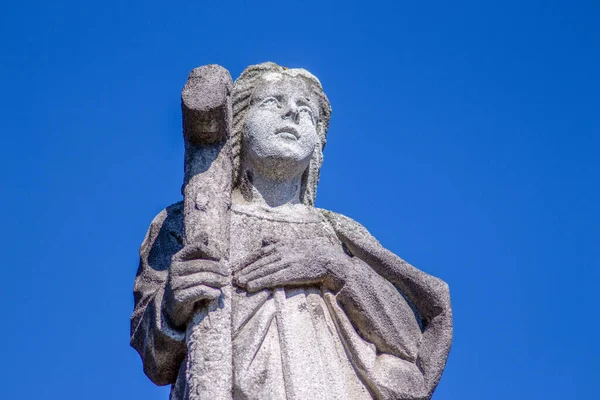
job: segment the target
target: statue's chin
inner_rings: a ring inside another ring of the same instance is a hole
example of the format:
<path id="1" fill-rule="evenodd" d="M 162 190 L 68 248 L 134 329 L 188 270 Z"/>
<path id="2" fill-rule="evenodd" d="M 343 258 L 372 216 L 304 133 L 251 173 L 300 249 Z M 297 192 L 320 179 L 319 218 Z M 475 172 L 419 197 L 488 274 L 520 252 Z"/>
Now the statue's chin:
<path id="1" fill-rule="evenodd" d="M 312 155 L 312 150 L 301 145 L 296 139 L 288 138 L 282 134 L 277 139 L 269 142 L 268 146 L 261 146 L 261 148 L 250 149 L 245 156 L 247 161 L 246 165 L 250 165 L 254 171 L 259 173 L 269 179 L 283 180 L 292 179 L 302 174 L 308 166 Z"/>
<path id="2" fill-rule="evenodd" d="M 257 155 L 246 160 L 245 165 L 255 172 L 253 174 L 259 174 L 268 179 L 280 181 L 290 180 L 302 175 L 307 168 L 310 161 L 310 157 L 301 157 L 297 154 L 291 154 L 287 152 L 275 153 L 258 157 Z"/>

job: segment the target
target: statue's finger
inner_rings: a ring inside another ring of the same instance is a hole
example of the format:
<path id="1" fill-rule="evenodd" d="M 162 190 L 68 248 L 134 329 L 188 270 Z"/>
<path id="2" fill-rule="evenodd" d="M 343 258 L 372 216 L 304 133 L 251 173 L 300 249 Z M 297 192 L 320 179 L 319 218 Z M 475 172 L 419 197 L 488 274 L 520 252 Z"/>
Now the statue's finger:
<path id="1" fill-rule="evenodd" d="M 179 262 L 174 262 L 172 266 L 172 271 L 179 276 L 183 276 L 188 275 L 195 273 L 202 272 L 210 272 L 225 276 L 228 276 L 228 273 L 225 267 L 220 263 L 215 261 L 209 260 L 189 260 L 191 261 Z"/>
<path id="2" fill-rule="evenodd" d="M 206 272 L 197 273 L 182 277 L 175 282 L 172 289 L 179 290 L 183 290 L 188 289 L 195 286 L 209 286 L 215 288 L 219 288 L 228 284 L 229 280 L 228 278 L 214 273 Z"/>
<path id="3" fill-rule="evenodd" d="M 220 297 L 222 292 L 218 289 L 204 285 L 199 285 L 183 290 L 179 293 L 177 297 L 182 300 L 184 299 L 188 301 L 191 300 L 216 299 Z"/>
<path id="4" fill-rule="evenodd" d="M 247 282 L 267 276 L 286 268 L 290 265 L 287 262 L 275 261 L 273 262 L 262 267 L 263 268 L 258 268 L 245 274 L 241 275 L 237 277 L 237 281 L 243 284 L 247 284 Z"/>
<path id="5" fill-rule="evenodd" d="M 207 246 L 203 243 L 194 243 L 185 246 L 173 256 L 173 261 L 187 261 L 195 259 L 208 258 L 208 253 Z"/>
<path id="6" fill-rule="evenodd" d="M 249 281 L 246 285 L 246 290 L 251 293 L 259 291 L 263 289 L 279 287 L 289 283 L 289 269 L 285 268 L 266 276 Z"/>
<path id="7" fill-rule="evenodd" d="M 248 265 L 243 268 L 235 273 L 238 278 L 246 275 L 254 271 L 262 268 L 268 265 L 279 261 L 282 259 L 282 255 L 279 253 L 275 253 L 270 255 L 269 255 L 259 259 Z"/>
<path id="8" fill-rule="evenodd" d="M 239 271 L 253 263 L 261 259 L 271 255 L 276 252 L 276 250 L 281 246 L 279 243 L 275 243 L 261 248 L 257 251 L 250 254 L 238 262 L 234 263 L 232 266 L 232 271 L 235 272 Z"/>

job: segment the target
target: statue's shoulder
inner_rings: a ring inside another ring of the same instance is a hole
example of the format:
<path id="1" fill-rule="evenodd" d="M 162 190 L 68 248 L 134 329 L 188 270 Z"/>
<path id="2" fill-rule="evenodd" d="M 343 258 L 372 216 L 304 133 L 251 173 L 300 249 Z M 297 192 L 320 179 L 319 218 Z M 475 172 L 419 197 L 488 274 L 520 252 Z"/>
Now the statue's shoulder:
<path id="1" fill-rule="evenodd" d="M 356 221 L 344 215 L 327 210 L 319 209 L 318 210 L 332 226 L 337 236 L 347 247 L 354 254 L 358 254 L 360 258 L 367 259 L 371 259 L 375 258 L 383 261 L 388 265 L 401 265 L 412 268 L 416 271 L 415 279 L 419 279 L 423 283 L 430 285 L 431 291 L 436 291 L 440 293 L 442 297 L 449 298 L 449 292 L 447 283 L 440 279 L 417 269 L 395 254 L 384 248 L 378 240 L 362 225 Z"/>
<path id="2" fill-rule="evenodd" d="M 160 228 L 170 226 L 176 227 L 178 225 L 182 226 L 183 218 L 183 200 L 175 203 L 168 206 L 160 211 L 154 218 L 151 223 L 151 227 L 158 227 Z"/>
<path id="3" fill-rule="evenodd" d="M 369 232 L 363 225 L 351 218 L 339 213 L 328 210 L 316 208 L 331 225 L 338 236 L 343 241 L 348 240 L 354 242 L 369 242 L 373 244 L 380 245 L 376 238 L 372 235 Z"/>
<path id="4" fill-rule="evenodd" d="M 178 242 L 182 242 L 183 228 L 183 201 L 180 201 L 165 208 L 158 213 L 151 222 L 144 242 L 154 243 L 158 238 L 158 241 L 163 241 L 166 239 L 174 239 Z"/>

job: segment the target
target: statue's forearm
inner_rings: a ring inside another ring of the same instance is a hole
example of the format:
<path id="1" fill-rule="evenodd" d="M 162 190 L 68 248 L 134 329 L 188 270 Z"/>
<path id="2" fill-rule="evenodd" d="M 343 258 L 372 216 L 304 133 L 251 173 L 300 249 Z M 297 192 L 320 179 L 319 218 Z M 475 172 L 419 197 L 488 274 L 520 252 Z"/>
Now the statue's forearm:
<path id="1" fill-rule="evenodd" d="M 392 253 L 379 246 L 379 249 L 375 249 L 366 254 L 357 248 L 353 250 L 362 255 L 377 272 L 394 284 L 414 305 L 421 317 L 423 326 L 422 338 L 416 363 L 423 375 L 426 390 L 430 395 L 437 385 L 443 371 L 452 340 L 452 313 L 448 286 L 445 282 L 426 274 L 400 259 Z"/>
<path id="2" fill-rule="evenodd" d="M 362 226 L 349 218 L 327 211 L 322 212 L 332 224 L 338 236 L 348 249 L 351 254 L 363 261 L 379 275 L 394 285 L 410 302 L 416 310 L 421 320 L 423 327 L 422 337 L 415 366 L 417 366 L 423 378 L 423 390 L 430 396 L 439 381 L 445 365 L 452 339 L 452 315 L 449 290 L 446 283 L 417 269 L 381 246 L 379 242 Z"/>
<path id="3" fill-rule="evenodd" d="M 160 213 L 152 222 L 140 249 L 140 266 L 135 280 L 134 289 L 135 308 L 131 320 L 131 344 L 141 356 L 144 366 L 144 370 L 152 381 L 160 385 L 168 384 L 175 381 L 180 363 L 185 356 L 185 334 L 172 326 L 163 313 L 163 297 L 170 261 L 168 254 L 173 254 L 181 248 L 176 238 L 173 221 L 168 219 L 169 215 L 175 214 L 175 209 L 171 207 Z"/>
<path id="4" fill-rule="evenodd" d="M 411 362 L 416 362 L 421 333 L 418 318 L 407 302 L 397 289 L 388 281 L 376 273 L 361 260 L 355 257 L 350 263 L 348 275 L 344 286 L 337 295 L 337 300 L 364 339 L 376 345 L 379 353 L 386 353 L 394 355 Z"/>
<path id="5" fill-rule="evenodd" d="M 165 385 L 175 382 L 180 364 L 185 356 L 185 334 L 172 326 L 162 311 L 162 290 L 158 290 L 154 295 L 151 300 L 146 306 L 136 326 L 132 328 L 131 344 L 138 352 L 142 358 L 146 375 L 155 383 L 159 385 Z"/>
<path id="6" fill-rule="evenodd" d="M 377 398 L 386 399 L 394 399 L 401 395 L 408 399 L 426 399 L 430 398 L 441 377 L 452 338 L 452 317 L 449 305 L 429 320 L 423 321 L 423 332 L 416 323 L 417 316 L 410 308 L 398 290 L 388 281 L 373 271 L 356 276 L 348 281 L 336 297 L 338 302 L 356 329 L 364 339 L 376 346 L 378 355 L 368 369 L 368 374 L 377 394 Z M 356 259 L 355 263 L 363 262 Z"/>
<path id="7" fill-rule="evenodd" d="M 351 310 L 352 306 L 343 306 L 344 302 L 360 300 L 355 296 L 359 293 L 347 285 L 338 294 L 336 300 L 332 300 L 330 296 L 326 296 L 336 323 L 354 367 L 377 400 L 393 400 L 397 399 L 414 400 L 424 400 L 428 399 L 424 375 L 417 365 L 415 360 L 409 360 L 398 351 L 386 351 L 386 347 L 381 345 L 381 340 L 399 339 L 406 332 L 386 332 L 387 328 L 382 330 L 380 322 L 389 323 L 393 321 L 393 313 L 384 312 L 383 320 L 364 320 L 365 314 L 381 315 L 382 310 L 377 310 L 373 307 Z M 374 332 L 379 338 L 371 336 L 367 338 L 364 334 L 365 328 Z M 382 298 L 390 294 L 377 289 L 378 297 Z M 418 340 L 412 347 L 414 354 L 418 347 Z M 357 336 L 357 330 L 361 331 L 361 325 L 363 333 Z M 373 300 L 368 300 L 362 304 L 373 303 Z M 364 291 L 360 297 L 364 299 Z M 340 298 L 347 295 L 346 299 Z"/>
<path id="8" fill-rule="evenodd" d="M 452 313 L 451 309 L 447 309 L 433 318 L 425 328 L 417 362 L 417 365 L 423 374 L 425 389 L 429 396 L 432 395 L 440 379 L 446 363 L 447 356 L 450 350 L 452 339 Z"/>

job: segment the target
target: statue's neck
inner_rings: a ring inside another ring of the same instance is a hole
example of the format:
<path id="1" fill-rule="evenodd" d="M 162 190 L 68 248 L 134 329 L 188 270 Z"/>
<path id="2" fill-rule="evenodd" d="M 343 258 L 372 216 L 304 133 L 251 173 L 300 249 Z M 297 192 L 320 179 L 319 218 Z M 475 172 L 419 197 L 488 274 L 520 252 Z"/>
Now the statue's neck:
<path id="1" fill-rule="evenodd" d="M 240 189 L 245 200 L 253 204 L 271 207 L 278 207 L 283 205 L 300 203 L 300 196 L 302 176 L 296 176 L 289 179 L 285 179 L 281 180 L 271 179 L 253 171 L 245 173 L 242 179 L 242 183 Z"/>

